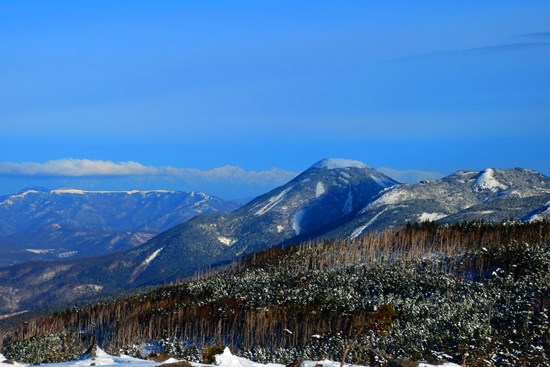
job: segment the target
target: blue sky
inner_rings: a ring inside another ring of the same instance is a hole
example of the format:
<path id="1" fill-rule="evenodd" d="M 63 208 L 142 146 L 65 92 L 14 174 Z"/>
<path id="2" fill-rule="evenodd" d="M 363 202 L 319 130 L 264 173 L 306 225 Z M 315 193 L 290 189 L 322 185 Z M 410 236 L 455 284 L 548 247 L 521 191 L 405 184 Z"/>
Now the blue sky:
<path id="1" fill-rule="evenodd" d="M 451 173 L 459 169 L 526 167 L 550 175 L 550 3 L 542 1 L 386 1 L 382 2 L 346 1 L 45 1 L 5 0 L 0 5 L 0 163 L 44 162 L 67 159 L 121 162 L 135 161 L 146 166 L 209 169 L 229 165 L 260 171 L 276 168 L 299 172 L 323 157 L 355 158 L 373 166 Z M 13 176 L 3 173 L 0 194 L 14 188 Z M 40 174 L 25 179 L 40 184 Z"/>

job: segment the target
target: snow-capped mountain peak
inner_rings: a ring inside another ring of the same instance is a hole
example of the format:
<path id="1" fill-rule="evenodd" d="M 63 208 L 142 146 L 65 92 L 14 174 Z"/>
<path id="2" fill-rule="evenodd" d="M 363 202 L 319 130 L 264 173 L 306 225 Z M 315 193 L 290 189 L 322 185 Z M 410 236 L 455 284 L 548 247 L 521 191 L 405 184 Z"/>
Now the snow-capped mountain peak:
<path id="1" fill-rule="evenodd" d="M 336 169 L 357 168 L 370 168 L 369 166 L 357 160 L 346 159 L 338 158 L 326 158 L 328 159 L 323 159 L 311 166 L 311 168 L 328 169 Z"/>

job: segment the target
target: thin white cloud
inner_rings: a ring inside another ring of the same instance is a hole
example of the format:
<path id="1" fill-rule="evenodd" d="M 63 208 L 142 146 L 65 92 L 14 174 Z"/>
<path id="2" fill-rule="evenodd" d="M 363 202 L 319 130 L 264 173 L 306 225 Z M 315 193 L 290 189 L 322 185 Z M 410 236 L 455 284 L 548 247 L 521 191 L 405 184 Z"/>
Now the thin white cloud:
<path id="1" fill-rule="evenodd" d="M 256 183 L 286 180 L 295 177 L 298 173 L 274 168 L 270 170 L 258 171 L 248 171 L 236 166 L 227 166 L 204 170 L 192 168 L 181 168 L 169 166 L 158 167 L 154 166 L 147 166 L 134 161 L 118 162 L 100 160 L 78 159 L 61 159 L 44 162 L 25 162 L 21 163 L 5 162 L 0 162 L 0 175 L 13 176 L 38 176 L 71 177 L 132 176 L 166 176 L 187 179 L 199 179 L 213 181 L 231 179 L 256 182 Z"/>
<path id="2" fill-rule="evenodd" d="M 98 160 L 80 159 L 61 159 L 41 163 L 37 162 L 25 162 L 21 163 L 5 162 L 0 163 L 0 174 L 5 175 L 30 176 L 49 176 L 72 177 L 99 176 L 129 176 L 156 175 L 160 174 L 162 170 L 156 167 L 145 166 L 137 162 L 130 161 L 126 162 L 118 162 Z"/>
<path id="3" fill-rule="evenodd" d="M 249 171 L 236 166 L 227 166 L 204 170 L 192 168 L 182 168 L 170 166 L 148 166 L 134 161 L 122 162 L 82 159 L 61 159 L 44 162 L 26 162 L 22 163 L 6 162 L 0 162 L 0 177 L 11 178 L 7 180 L 1 180 L 0 191 L 5 194 L 15 193 L 25 187 L 74 188 L 93 190 L 164 189 L 190 191 L 202 191 L 228 199 L 249 198 L 256 196 L 283 184 L 296 177 L 298 173 L 274 168 L 270 170 L 256 171 Z"/>

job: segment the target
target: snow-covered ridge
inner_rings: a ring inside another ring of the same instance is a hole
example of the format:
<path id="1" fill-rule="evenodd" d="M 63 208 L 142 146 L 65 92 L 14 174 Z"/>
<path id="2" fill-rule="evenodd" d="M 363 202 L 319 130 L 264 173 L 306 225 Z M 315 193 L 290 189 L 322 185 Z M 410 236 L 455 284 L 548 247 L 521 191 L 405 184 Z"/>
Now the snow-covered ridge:
<path id="1" fill-rule="evenodd" d="M 56 194 L 74 194 L 78 195 L 91 194 L 137 194 L 160 193 L 172 193 L 176 191 L 162 190 L 144 190 L 116 191 L 109 191 L 105 190 L 105 191 L 100 190 L 96 191 L 92 191 L 77 189 L 56 189 L 49 192 Z"/>
<path id="2" fill-rule="evenodd" d="M 311 168 L 326 169 L 335 169 L 356 168 L 370 168 L 365 164 L 356 160 L 347 159 L 333 158 L 328 159 L 323 159 L 311 166 Z"/>
<path id="3" fill-rule="evenodd" d="M 23 199 L 27 196 L 31 194 L 41 194 L 46 195 L 50 194 L 61 195 L 132 195 L 139 194 L 143 196 L 146 196 L 150 194 L 156 194 L 177 193 L 177 191 L 161 190 L 148 190 L 144 191 L 140 190 L 120 191 L 92 191 L 77 189 L 56 189 L 48 191 L 39 191 L 31 189 L 17 194 L 9 195 L 6 200 L 0 203 L 0 205 L 11 205 L 20 199 Z M 208 196 L 198 193 L 199 194 L 209 198 Z M 192 197 L 195 193 L 191 193 Z"/>

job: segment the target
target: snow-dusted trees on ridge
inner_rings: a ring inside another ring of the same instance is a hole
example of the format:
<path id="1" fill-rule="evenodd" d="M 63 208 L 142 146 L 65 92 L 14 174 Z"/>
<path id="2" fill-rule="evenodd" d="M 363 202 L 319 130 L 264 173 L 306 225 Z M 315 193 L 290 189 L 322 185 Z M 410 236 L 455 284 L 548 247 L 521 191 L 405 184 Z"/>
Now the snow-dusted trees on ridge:
<path id="1" fill-rule="evenodd" d="M 350 330 L 359 330 L 382 304 L 395 309 L 397 314 L 386 333 L 357 334 L 368 339 L 369 348 L 348 348 L 347 361 L 369 361 L 376 350 L 398 358 L 433 360 L 449 359 L 468 365 L 483 361 L 489 365 L 545 365 L 550 355 L 550 335 L 548 323 L 550 296 L 550 222 L 492 225 L 469 223 L 447 227 L 432 225 L 407 227 L 402 230 L 368 234 L 353 241 L 334 241 L 267 250 L 250 256 L 225 270 L 173 286 L 166 286 L 116 300 L 95 302 L 85 307 L 77 307 L 42 316 L 34 317 L 12 325 L 5 337 L 4 355 L 32 361 L 61 359 L 62 354 L 36 355 L 56 350 L 53 346 L 66 339 L 65 350 L 85 348 L 88 340 L 95 337 L 104 348 L 113 352 L 132 349 L 135 344 L 154 342 L 169 352 L 189 356 L 191 350 L 221 341 L 253 359 L 287 361 L 298 357 L 339 359 L 349 342 Z M 51 346 L 39 348 L 34 345 Z"/>

